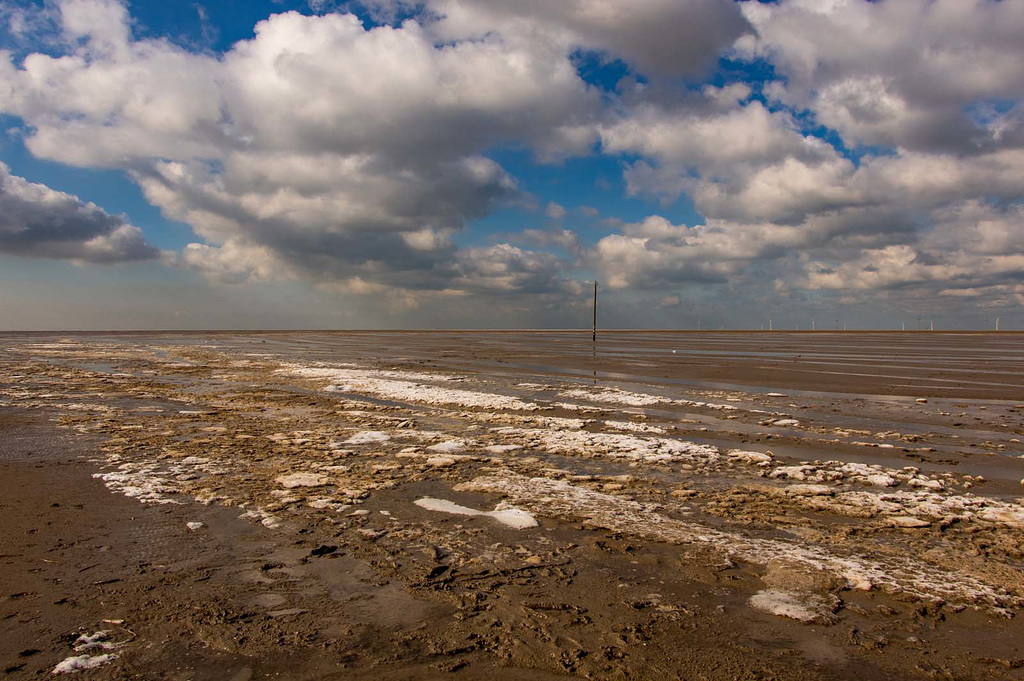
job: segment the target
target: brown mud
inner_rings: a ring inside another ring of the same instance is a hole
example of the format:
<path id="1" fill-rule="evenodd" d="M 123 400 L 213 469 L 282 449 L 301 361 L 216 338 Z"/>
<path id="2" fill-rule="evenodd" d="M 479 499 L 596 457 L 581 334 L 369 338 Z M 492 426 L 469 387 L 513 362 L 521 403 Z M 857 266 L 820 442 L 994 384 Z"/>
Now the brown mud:
<path id="1" fill-rule="evenodd" d="M 1024 473 L 1024 336 L 1013 334 L 608 334 L 595 347 L 580 333 L 312 333 L 263 334 L 6 334 L 0 340 L 0 661 L 9 679 L 48 675 L 65 658 L 111 655 L 80 678 L 247 679 L 270 678 L 663 679 L 1024 678 L 1024 508 L 1020 498 Z M 425 497 L 486 511 L 509 504 L 538 524 L 517 530 L 489 517 L 450 514 L 416 506 Z M 77 638 L 103 631 L 96 644 Z"/>

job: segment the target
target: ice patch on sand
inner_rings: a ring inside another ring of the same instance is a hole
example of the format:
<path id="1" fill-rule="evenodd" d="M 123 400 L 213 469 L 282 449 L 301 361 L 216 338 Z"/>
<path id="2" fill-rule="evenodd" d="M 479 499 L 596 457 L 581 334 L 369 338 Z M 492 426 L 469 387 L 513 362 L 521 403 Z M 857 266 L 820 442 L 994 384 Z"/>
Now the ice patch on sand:
<path id="1" fill-rule="evenodd" d="M 719 456 L 717 448 L 674 439 L 582 431 L 560 431 L 506 427 L 493 429 L 497 434 L 524 440 L 530 447 L 557 454 L 585 455 L 645 462 L 699 461 L 704 463 L 717 460 Z"/>
<path id="2" fill-rule="evenodd" d="M 242 519 L 258 521 L 260 524 L 269 529 L 275 529 L 280 527 L 284 524 L 279 518 L 263 510 L 250 510 L 238 516 Z"/>
<path id="3" fill-rule="evenodd" d="M 426 447 L 427 450 L 440 453 L 455 453 L 463 451 L 469 447 L 471 443 L 463 439 L 453 439 Z"/>
<path id="4" fill-rule="evenodd" d="M 772 455 L 765 453 L 751 451 L 735 450 L 728 452 L 728 456 L 732 459 L 758 465 L 769 465 L 773 460 Z"/>
<path id="5" fill-rule="evenodd" d="M 289 474 L 276 477 L 274 481 L 287 489 L 305 487 L 319 487 L 327 484 L 327 477 L 319 474 L 303 472 Z"/>
<path id="6" fill-rule="evenodd" d="M 342 512 L 349 509 L 352 505 L 339 502 L 329 498 L 316 498 L 309 501 L 307 505 L 312 508 L 319 510 L 329 510 L 337 512 Z"/>
<path id="7" fill-rule="evenodd" d="M 836 604 L 836 600 L 820 594 L 769 589 L 754 594 L 747 602 L 755 610 L 778 616 L 790 618 L 805 623 L 817 623 L 827 624 L 835 622 L 833 614 Z"/>
<path id="8" fill-rule="evenodd" d="M 521 445 L 515 444 L 507 444 L 505 445 L 493 445 L 485 447 L 485 451 L 494 454 L 503 454 L 524 449 Z"/>
<path id="9" fill-rule="evenodd" d="M 895 477 L 885 472 L 883 468 L 879 466 L 874 467 L 861 463 L 847 463 L 838 469 L 850 478 L 850 480 L 855 480 L 869 486 L 886 487 L 893 487 L 899 485 L 899 480 Z"/>
<path id="10" fill-rule="evenodd" d="M 486 393 L 427 384 L 420 381 L 451 381 L 456 379 L 439 374 L 426 374 L 413 372 L 292 366 L 281 371 L 297 376 L 331 381 L 328 390 L 368 395 L 391 400 L 443 406 L 457 406 L 477 408 L 531 411 L 539 409 L 539 405 L 508 396 L 492 393 Z"/>
<path id="11" fill-rule="evenodd" d="M 524 510 L 503 504 L 499 504 L 494 511 L 486 512 L 474 509 L 446 500 L 426 497 L 413 502 L 418 506 L 427 510 L 459 515 L 474 516 L 484 516 L 492 518 L 507 526 L 517 529 L 526 529 L 538 526 L 538 523 L 532 514 Z"/>
<path id="12" fill-rule="evenodd" d="M 389 441 L 391 436 L 386 433 L 377 431 L 360 431 L 341 443 L 347 445 L 353 445 L 379 443 Z"/>

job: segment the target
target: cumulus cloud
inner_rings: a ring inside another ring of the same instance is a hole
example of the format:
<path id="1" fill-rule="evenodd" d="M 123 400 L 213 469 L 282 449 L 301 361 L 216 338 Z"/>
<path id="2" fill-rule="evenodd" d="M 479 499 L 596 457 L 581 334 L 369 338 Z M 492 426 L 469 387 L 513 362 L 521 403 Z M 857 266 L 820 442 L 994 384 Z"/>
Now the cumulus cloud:
<path id="1" fill-rule="evenodd" d="M 754 260 L 782 256 L 802 240 L 803 235 L 798 228 L 769 224 L 744 224 L 717 222 L 697 226 L 675 225 L 661 216 L 651 216 L 641 222 L 624 225 L 619 233 L 602 238 L 588 255 L 611 288 L 657 289 L 682 283 L 725 283 L 738 274 Z"/>
<path id="2" fill-rule="evenodd" d="M 86 263 L 118 263 L 149 260 L 159 257 L 159 251 L 147 244 L 140 229 L 127 223 L 123 217 L 108 214 L 95 204 L 84 202 L 73 196 L 11 174 L 7 166 L 0 162 L 0 252 L 27 257 L 65 259 Z"/>
<path id="3" fill-rule="evenodd" d="M 1011 235 L 1022 231 L 1020 203 L 1024 193 L 1024 160 L 1021 131 L 1024 78 L 1007 55 L 1023 56 L 1024 45 L 1014 38 L 1024 26 L 1024 7 L 1019 3 L 947 0 L 889 2 L 785 0 L 776 4 L 742 3 L 743 13 L 756 30 L 735 42 L 734 57 L 768 59 L 783 79 L 764 85 L 764 102 L 742 83 L 683 96 L 623 99 L 614 116 L 599 125 L 602 150 L 626 156 L 624 173 L 629 193 L 656 197 L 669 204 L 685 194 L 705 220 L 703 226 L 676 226 L 657 216 L 625 226 L 599 242 L 588 254 L 614 286 L 659 289 L 684 281 L 720 281 L 732 288 L 755 287 L 770 273 L 791 293 L 802 287 L 822 291 L 890 292 L 904 290 L 1006 294 L 1024 274 L 1020 267 L 1024 246 Z M 821 133 L 821 126 L 833 133 L 842 147 Z"/>
<path id="4" fill-rule="evenodd" d="M 563 281 L 564 264 L 555 256 L 549 253 L 528 251 L 509 244 L 499 244 L 488 248 L 467 248 L 458 253 L 458 277 L 455 282 L 456 287 L 467 291 L 498 293 L 502 292 L 513 293 L 544 293 L 556 291 L 569 284 Z"/>
<path id="5" fill-rule="evenodd" d="M 500 0 L 426 0 L 422 2 L 403 0 L 368 0 L 365 4 L 385 11 L 404 6 L 426 6 L 438 19 L 434 29 L 447 39 L 477 38 L 494 32 L 520 43 L 558 45 L 563 49 L 580 49 L 596 51 L 627 62 L 639 71 L 650 76 L 692 76 L 704 72 L 725 48 L 751 28 L 733 0 L 633 0 L 629 2 L 610 2 L 606 0 L 565 0 L 558 2 L 543 0 L 522 0 L 515 2 Z"/>
<path id="6" fill-rule="evenodd" d="M 32 54 L 16 65 L 7 54 L 1 62 L 4 111 L 20 116 L 31 128 L 25 144 L 37 156 L 76 165 L 127 169 L 149 199 L 169 217 L 188 223 L 207 243 L 190 246 L 181 261 L 220 280 L 302 273 L 318 281 L 364 277 L 399 286 L 446 287 L 453 276 L 451 234 L 500 205 L 523 199 L 516 180 L 480 152 L 497 143 L 526 140 L 543 147 L 558 129 L 588 117 L 600 99 L 579 77 L 568 55 L 559 47 L 526 52 L 500 35 L 443 43 L 416 21 L 367 29 L 353 14 L 306 16 L 289 12 L 258 23 L 253 39 L 240 42 L 223 55 L 194 54 L 162 40 L 133 40 L 124 6 L 114 0 L 66 0 L 60 4 L 63 34 L 70 40 L 66 55 Z"/>
<path id="7" fill-rule="evenodd" d="M 996 129 L 972 116 L 971 105 L 998 100 L 1018 106 L 1024 93 L 1024 73 L 1016 66 L 1024 57 L 1020 31 L 1024 23 L 1024 7 L 1021 3 L 990 0 L 903 0 L 899 2 L 829 1 L 791 0 L 777 4 L 743 3 L 743 12 L 757 30 L 740 41 L 739 52 L 768 58 L 788 81 L 775 92 L 787 103 L 814 110 L 821 122 L 835 129 L 850 143 L 963 153 L 984 150 L 998 142 Z"/>
<path id="8" fill-rule="evenodd" d="M 929 229 L 917 234 L 912 242 L 862 250 L 845 259 L 828 262 L 811 261 L 805 266 L 806 286 L 813 289 L 872 290 L 940 285 L 943 295 L 964 298 L 1005 292 L 1009 282 L 1020 282 L 1024 275 L 1024 204 L 1003 205 L 975 200 L 968 200 L 934 212 L 931 217 Z"/>
<path id="9" fill-rule="evenodd" d="M 627 164 L 625 174 L 628 191 L 633 194 L 649 194 L 671 201 L 686 193 L 715 190 L 733 193 L 744 187 L 759 172 L 775 164 L 789 160 L 808 166 L 817 166 L 829 161 L 842 160 L 833 148 L 822 140 L 801 134 L 792 116 L 784 111 L 771 111 L 759 101 L 742 102 L 750 88 L 727 88 L 731 96 L 723 98 L 723 89 L 706 87 L 699 97 L 691 97 L 678 101 L 651 103 L 644 102 L 625 108 L 616 118 L 602 126 L 600 134 L 603 150 L 608 153 L 639 155 L 640 159 Z M 710 211 L 710 217 L 719 217 L 712 207 L 701 205 L 700 209 Z"/>

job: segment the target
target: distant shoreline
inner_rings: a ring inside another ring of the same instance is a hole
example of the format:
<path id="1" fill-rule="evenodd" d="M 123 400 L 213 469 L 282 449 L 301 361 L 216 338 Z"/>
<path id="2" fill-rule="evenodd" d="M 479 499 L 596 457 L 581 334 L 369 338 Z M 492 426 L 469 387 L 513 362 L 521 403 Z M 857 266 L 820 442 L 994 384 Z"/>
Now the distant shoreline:
<path id="1" fill-rule="evenodd" d="M 354 334 L 445 334 L 456 333 L 479 334 L 496 334 L 519 333 L 544 334 L 568 333 L 591 334 L 591 329 L 511 329 L 165 329 L 55 330 L 12 330 L 0 331 L 0 336 L 72 334 L 84 335 L 127 334 L 154 335 L 159 334 L 256 334 L 267 335 L 305 333 Z M 653 329 L 629 328 L 625 329 L 598 329 L 599 336 L 603 334 L 647 333 L 656 334 L 766 334 L 770 335 L 791 334 L 930 334 L 956 335 L 971 334 L 977 335 L 988 334 L 997 335 L 1024 334 L 1024 330 L 1003 330 L 997 331 L 990 329 L 943 330 L 857 329 L 842 330 L 828 329 L 778 329 L 774 330 L 742 329 L 726 329 L 722 330 L 706 329 Z"/>

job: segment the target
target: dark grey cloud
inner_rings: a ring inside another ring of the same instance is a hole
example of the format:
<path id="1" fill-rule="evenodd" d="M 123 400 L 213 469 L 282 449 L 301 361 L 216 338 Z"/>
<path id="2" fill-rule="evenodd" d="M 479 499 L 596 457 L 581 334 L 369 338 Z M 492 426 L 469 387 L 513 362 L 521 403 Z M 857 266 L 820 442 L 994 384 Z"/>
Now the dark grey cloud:
<path id="1" fill-rule="evenodd" d="M 146 243 L 141 230 L 127 223 L 123 217 L 108 214 L 96 205 L 11 174 L 7 165 L 0 163 L 0 252 L 27 257 L 62 259 L 105 264 L 149 260 L 159 257 L 159 251 Z"/>
<path id="2" fill-rule="evenodd" d="M 438 30 L 447 37 L 466 38 L 497 32 L 507 40 L 554 43 L 569 49 L 593 50 L 624 61 L 648 76 L 693 76 L 703 73 L 717 58 L 719 53 L 752 28 L 733 0 L 633 0 L 629 2 L 608 2 L 604 0 L 563 0 L 559 2 L 544 0 L 426 0 L 420 3 L 439 17 Z M 381 7 L 415 4 L 402 0 L 368 0 L 366 4 Z"/>

